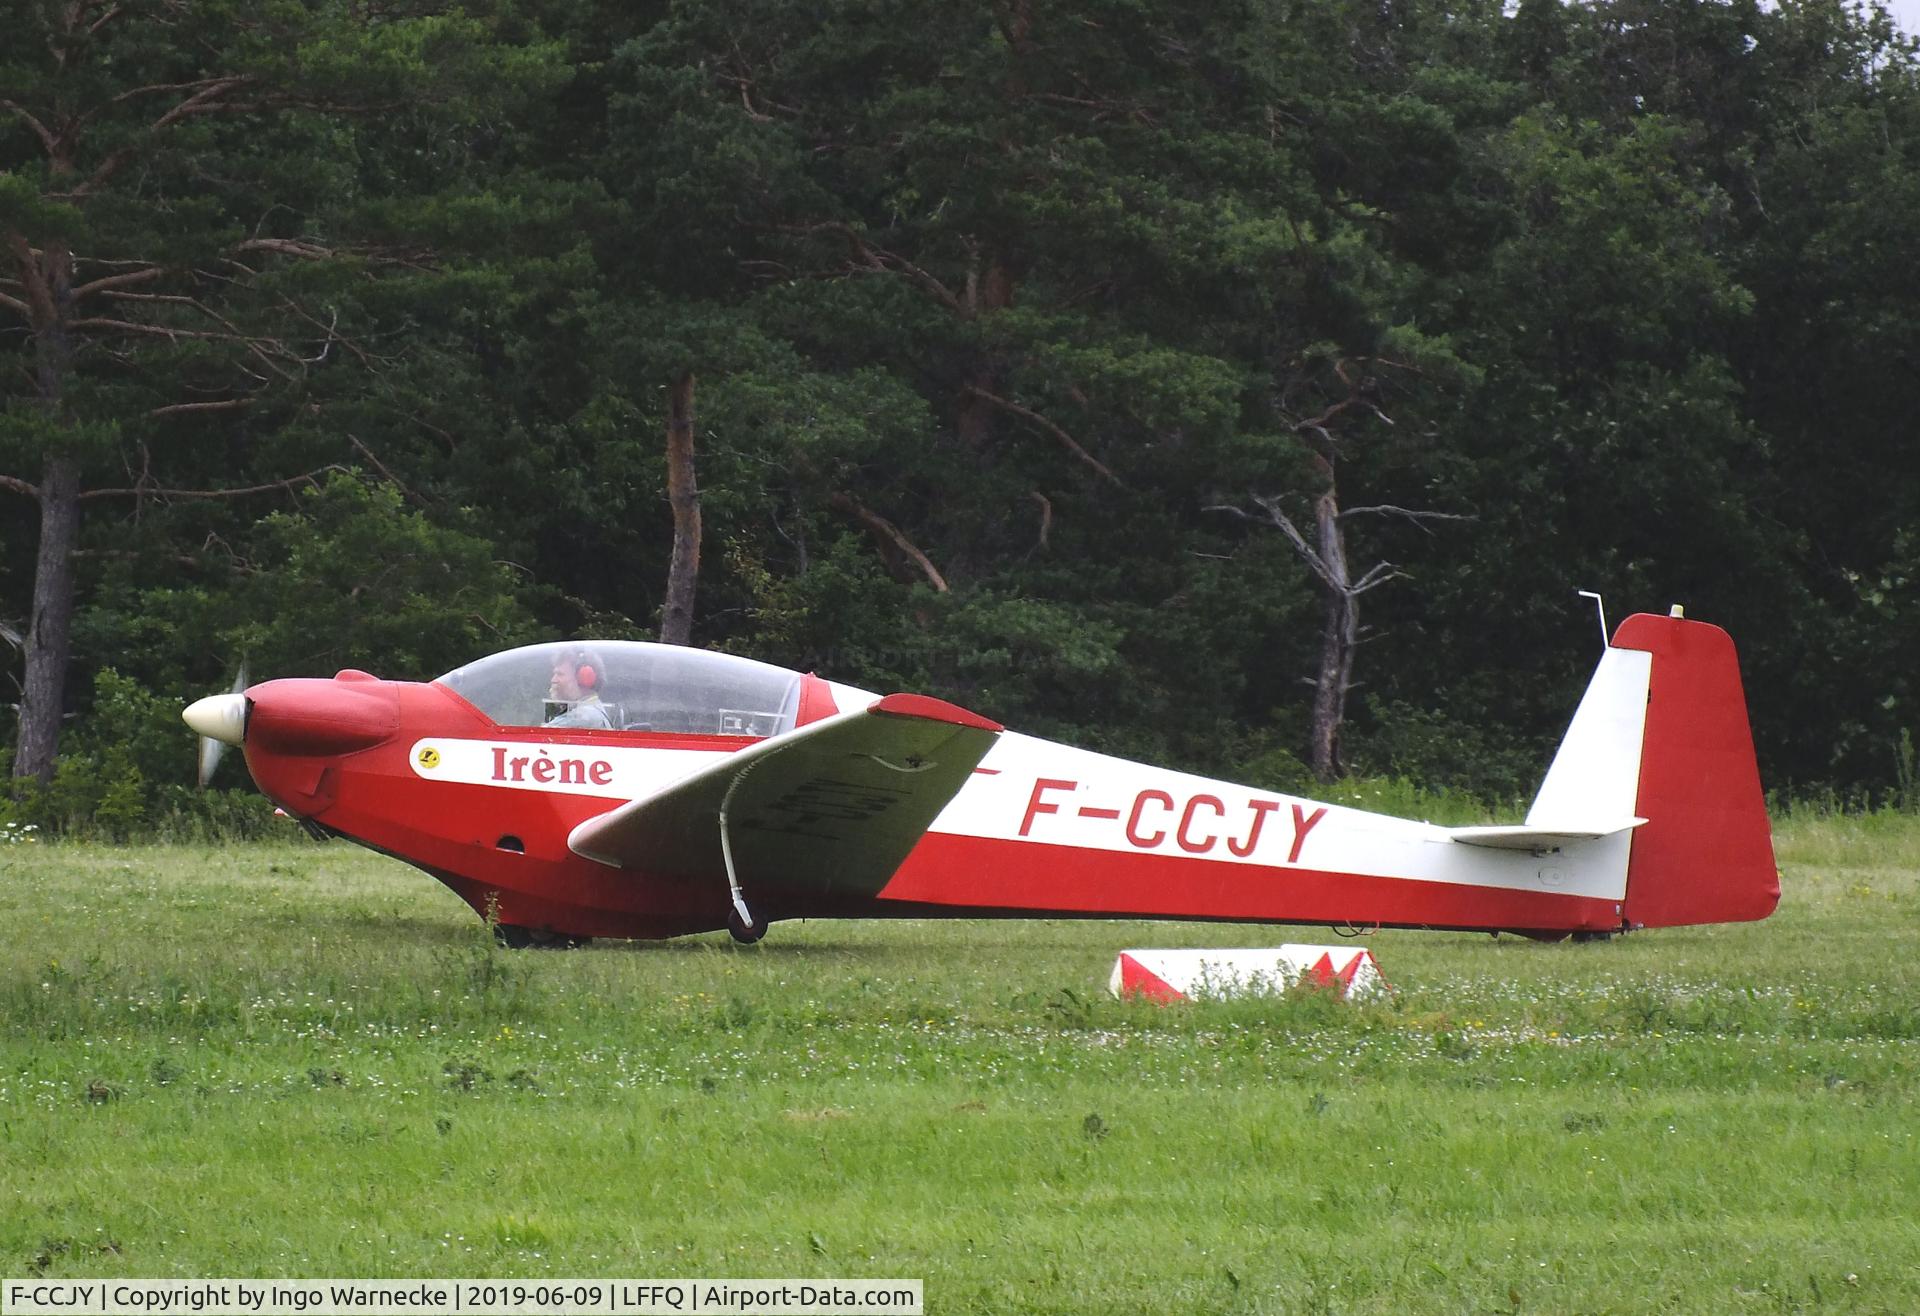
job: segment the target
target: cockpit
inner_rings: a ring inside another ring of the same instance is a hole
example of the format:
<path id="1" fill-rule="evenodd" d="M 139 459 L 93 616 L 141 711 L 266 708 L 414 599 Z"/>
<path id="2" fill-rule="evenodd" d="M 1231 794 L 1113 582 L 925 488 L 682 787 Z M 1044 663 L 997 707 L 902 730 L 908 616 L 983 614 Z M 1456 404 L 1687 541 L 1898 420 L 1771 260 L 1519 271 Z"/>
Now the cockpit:
<path id="1" fill-rule="evenodd" d="M 606 726 L 622 730 L 764 738 L 793 729 L 798 713 L 803 677 L 791 671 L 737 656 L 677 646 L 630 641 L 571 641 L 518 648 L 482 658 L 439 677 L 437 683 L 450 689 L 499 725 L 513 727 L 553 725 Z M 580 689 L 561 689 L 555 674 L 571 666 L 578 671 Z M 585 708 L 605 713 L 583 722 L 578 714 Z"/>

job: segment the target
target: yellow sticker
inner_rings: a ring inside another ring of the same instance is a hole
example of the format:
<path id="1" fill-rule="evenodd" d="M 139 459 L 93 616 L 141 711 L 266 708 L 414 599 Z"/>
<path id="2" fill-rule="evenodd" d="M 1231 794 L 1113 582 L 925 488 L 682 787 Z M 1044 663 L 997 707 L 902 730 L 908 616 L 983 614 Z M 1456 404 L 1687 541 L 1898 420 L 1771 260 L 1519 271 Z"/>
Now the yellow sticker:
<path id="1" fill-rule="evenodd" d="M 436 768 L 440 761 L 440 754 L 438 750 L 430 745 L 420 750 L 417 757 L 420 767 L 429 770 Z"/>

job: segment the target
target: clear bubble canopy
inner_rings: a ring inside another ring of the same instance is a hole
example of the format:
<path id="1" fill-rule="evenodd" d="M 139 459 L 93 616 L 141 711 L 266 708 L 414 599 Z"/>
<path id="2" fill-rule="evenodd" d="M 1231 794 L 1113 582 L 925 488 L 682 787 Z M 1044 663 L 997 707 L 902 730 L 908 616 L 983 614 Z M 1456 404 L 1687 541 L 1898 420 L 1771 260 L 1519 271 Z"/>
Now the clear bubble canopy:
<path id="1" fill-rule="evenodd" d="M 583 700 L 556 687 L 556 668 L 591 668 L 585 701 L 598 701 L 614 729 L 764 738 L 793 728 L 797 714 L 802 679 L 799 673 L 741 657 L 679 646 L 630 641 L 567 641 L 520 648 L 489 655 L 437 679 L 499 725 L 519 727 L 544 725 Z"/>

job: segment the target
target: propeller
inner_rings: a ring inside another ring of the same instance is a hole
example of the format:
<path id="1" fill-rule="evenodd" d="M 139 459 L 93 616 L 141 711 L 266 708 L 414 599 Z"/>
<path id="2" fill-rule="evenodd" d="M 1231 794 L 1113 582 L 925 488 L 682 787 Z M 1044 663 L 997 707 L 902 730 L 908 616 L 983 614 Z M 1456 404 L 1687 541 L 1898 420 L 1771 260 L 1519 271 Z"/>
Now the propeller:
<path id="1" fill-rule="evenodd" d="M 246 719 L 246 700 L 243 693 L 248 683 L 246 665 L 242 663 L 229 693 L 205 697 L 190 705 L 183 713 L 183 719 L 189 727 L 200 735 L 197 778 L 199 787 L 203 789 L 208 785 L 227 745 L 242 745 Z"/>

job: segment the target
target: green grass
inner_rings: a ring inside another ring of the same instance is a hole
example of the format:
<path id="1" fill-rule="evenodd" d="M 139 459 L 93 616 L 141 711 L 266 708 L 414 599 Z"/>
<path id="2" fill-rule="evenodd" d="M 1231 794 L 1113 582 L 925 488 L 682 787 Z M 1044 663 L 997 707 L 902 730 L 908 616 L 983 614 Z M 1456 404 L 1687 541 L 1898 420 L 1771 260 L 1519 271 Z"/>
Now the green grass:
<path id="1" fill-rule="evenodd" d="M 930 1311 L 1920 1311 L 1920 967 L 1920 820 L 1874 815 L 1791 819 L 1778 837 L 1786 898 L 1773 920 L 1752 926 L 1666 931 L 1578 947 L 1462 935 L 1381 933 L 1368 940 L 1399 993 L 1366 1008 L 1310 997 L 1163 1008 L 1108 1000 L 1104 978 L 1119 947 L 1334 939 L 1322 930 L 1095 923 L 781 923 L 753 949 L 712 937 L 551 953 L 504 953 L 451 895 L 412 870 L 343 845 L 125 849 L 13 844 L 0 853 L 0 1194 L 0 1273 L 56 1276 L 924 1276 Z"/>

